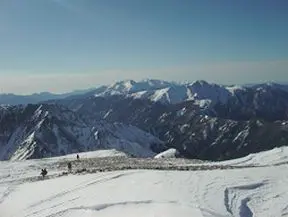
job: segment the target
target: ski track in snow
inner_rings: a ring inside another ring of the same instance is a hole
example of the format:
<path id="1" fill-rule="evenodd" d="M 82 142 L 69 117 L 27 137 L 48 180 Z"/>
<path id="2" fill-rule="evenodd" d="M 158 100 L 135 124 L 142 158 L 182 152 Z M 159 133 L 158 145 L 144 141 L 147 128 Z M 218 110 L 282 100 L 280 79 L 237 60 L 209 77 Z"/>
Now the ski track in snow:
<path id="1" fill-rule="evenodd" d="M 157 202 L 152 200 L 149 200 L 145 201 L 129 201 L 116 203 L 106 204 L 102 204 L 94 206 L 88 207 L 83 206 L 79 207 L 76 207 L 70 208 L 48 216 L 46 217 L 51 217 L 62 216 L 63 214 L 68 212 L 72 210 L 86 210 L 99 211 L 110 208 L 110 207 L 119 206 L 130 206 L 144 204 L 144 205 L 149 204 L 153 204 L 162 203 L 164 202 Z M 177 203 L 177 201 L 169 201 L 164 204 L 173 204 Z"/>
<path id="2" fill-rule="evenodd" d="M 108 180 L 113 180 L 119 178 L 123 176 L 126 176 L 134 173 L 127 173 L 123 174 L 121 173 L 116 175 L 110 176 L 112 175 L 103 176 L 99 179 L 83 183 L 81 183 L 77 186 L 71 189 L 62 191 L 46 199 L 36 203 L 37 204 L 33 204 L 29 207 L 32 208 L 38 206 L 48 201 L 50 202 L 51 201 L 54 199 L 62 197 L 73 192 L 74 194 L 76 190 L 77 191 L 78 191 L 87 187 L 91 185 L 99 184 L 102 183 L 110 181 Z"/>
<path id="3" fill-rule="evenodd" d="M 9 187 L 4 187 L 5 189 L 1 194 L 0 201 L 0 205 L 5 199 L 6 198 L 10 195 L 8 194 L 10 194 L 14 191 L 15 187 L 13 186 L 7 186 Z"/>

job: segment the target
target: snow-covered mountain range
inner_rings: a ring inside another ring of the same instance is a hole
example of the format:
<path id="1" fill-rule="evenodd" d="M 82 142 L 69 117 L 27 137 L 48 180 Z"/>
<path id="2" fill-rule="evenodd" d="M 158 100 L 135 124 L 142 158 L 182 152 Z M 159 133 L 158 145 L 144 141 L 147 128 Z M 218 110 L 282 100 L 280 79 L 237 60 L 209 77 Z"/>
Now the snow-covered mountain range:
<path id="1" fill-rule="evenodd" d="M 270 113 L 255 113 L 255 117 L 251 118 L 247 116 L 240 120 L 229 118 L 217 117 L 213 112 L 210 116 L 208 111 L 204 110 L 195 105 L 193 101 L 189 101 L 176 104 L 168 104 L 154 103 L 148 100 L 125 98 L 121 96 L 114 96 L 110 97 L 102 98 L 97 97 L 58 102 L 63 104 L 78 113 L 87 115 L 90 119 L 105 120 L 111 123 L 118 122 L 130 124 L 150 133 L 157 137 L 166 143 L 169 148 L 176 148 L 183 155 L 189 158 L 195 158 L 215 160 L 228 159 L 244 156 L 248 154 L 270 149 L 274 147 L 288 145 L 288 123 L 287 119 L 270 120 L 269 118 L 265 119 L 266 114 L 268 118 Z M 230 114 L 226 113 L 227 117 Z"/>
<path id="2" fill-rule="evenodd" d="M 113 148 L 133 156 L 142 157 L 151 157 L 163 149 L 163 142 L 150 134 L 143 131 L 134 126 L 117 123 L 109 123 L 104 120 L 100 121 L 90 120 L 62 106 L 56 105 L 30 105 L 26 106 L 13 106 L 3 107 L 0 111 L 0 160 L 7 159 L 21 159 L 38 158 L 63 155 L 69 153 L 82 152 L 82 151 L 102 149 L 111 149 Z"/>
<path id="3" fill-rule="evenodd" d="M 92 91 L 87 94 L 93 96 L 98 97 L 104 97 L 116 95 L 121 95 L 126 97 L 130 97 L 134 99 L 148 99 L 154 102 L 159 102 L 164 103 L 175 104 L 180 102 L 193 100 L 202 105 L 208 102 L 226 102 L 229 96 L 233 95 L 233 91 L 231 87 L 227 87 L 220 85 L 214 84 L 210 84 L 204 81 L 198 81 L 191 83 L 182 84 L 173 82 L 169 82 L 158 80 L 145 80 L 137 82 L 130 80 L 126 80 L 124 81 L 118 82 L 109 86 L 103 86 Z"/>
<path id="4" fill-rule="evenodd" d="M 214 106 L 216 104 L 225 104 L 235 98 L 243 98 L 241 100 L 246 100 L 240 95 L 245 95 L 245 93 L 250 92 L 282 91 L 286 93 L 288 92 L 288 85 L 273 83 L 269 83 L 250 85 L 225 85 L 220 85 L 200 80 L 189 83 L 189 82 L 182 84 L 174 82 L 170 82 L 159 80 L 143 80 L 138 82 L 131 80 L 125 80 L 123 81 L 117 82 L 109 86 L 102 86 L 84 94 L 79 97 L 106 97 L 118 95 L 135 99 L 145 99 L 166 104 L 175 104 L 187 101 L 191 101 L 203 108 Z"/>
<path id="5" fill-rule="evenodd" d="M 219 85 L 200 80 L 193 82 L 181 83 L 162 81 L 164 80 L 147 79 L 142 81 L 126 80 L 117 82 L 111 85 L 98 87 L 93 89 L 81 90 L 63 94 L 54 94 L 46 92 L 28 95 L 0 94 L 0 104 L 8 104 L 12 105 L 21 104 L 37 103 L 49 100 L 54 100 L 67 98 L 70 99 L 90 97 L 106 97 L 118 95 L 135 99 L 146 99 L 156 102 L 168 104 L 176 104 L 185 101 L 193 101 L 202 108 L 217 104 L 224 104 L 238 94 L 239 96 L 243 92 L 258 91 L 270 89 L 271 90 L 281 90 L 288 93 L 288 85 L 273 83 L 269 83 L 238 86 L 240 85 Z"/>
<path id="6" fill-rule="evenodd" d="M 147 100 L 158 103 L 166 104 L 177 104 L 185 102 L 191 102 L 196 106 L 203 110 L 210 116 L 241 120 L 248 120 L 257 117 L 273 120 L 286 119 L 288 116 L 287 108 L 288 104 L 288 85 L 271 83 L 238 86 L 240 85 L 229 86 L 219 85 L 202 81 L 197 81 L 190 83 L 181 84 L 177 83 L 158 80 L 146 80 L 138 82 L 131 80 L 125 80 L 109 86 L 103 86 L 92 91 L 86 93 L 77 97 L 68 97 L 68 99 L 79 99 L 104 97 L 105 98 L 113 96 L 121 96 L 125 98 Z"/>
<path id="7" fill-rule="evenodd" d="M 230 159 L 288 144 L 287 128 L 288 114 L 288 94 L 286 86 L 273 83 L 247 86 L 226 86 L 208 83 L 204 81 L 182 84 L 157 80 L 146 80 L 138 82 L 128 80 L 105 86 L 77 95 L 71 95 L 63 99 L 50 100 L 41 104 L 17 106 L 0 106 L 1 125 L 0 150 L 1 159 L 15 159 L 34 158 L 59 155 L 73 152 L 91 150 L 102 148 L 113 148 L 137 156 L 152 156 L 166 149 L 160 145 L 162 140 L 169 148 L 175 148 L 179 151 L 181 156 L 213 160 Z M 148 137 L 145 132 L 149 132 Z"/>
<path id="8" fill-rule="evenodd" d="M 229 96 L 233 95 L 234 90 L 244 88 L 240 86 L 226 86 L 209 83 L 205 81 L 197 81 L 190 83 L 182 84 L 174 82 L 170 82 L 159 80 L 148 79 L 140 81 L 128 80 L 120 81 L 108 86 L 101 86 L 94 89 L 81 90 L 63 94 L 55 94 L 47 92 L 37 93 L 30 95 L 0 94 L 0 104 L 8 104 L 12 105 L 21 104 L 37 103 L 48 100 L 70 98 L 86 97 L 91 96 L 100 97 L 104 97 L 116 95 L 122 95 L 126 97 L 130 97 L 136 99 L 148 99 L 154 102 L 169 103 L 175 104 L 184 101 L 193 100 L 197 101 L 200 105 L 204 105 L 210 102 L 226 102 Z"/>

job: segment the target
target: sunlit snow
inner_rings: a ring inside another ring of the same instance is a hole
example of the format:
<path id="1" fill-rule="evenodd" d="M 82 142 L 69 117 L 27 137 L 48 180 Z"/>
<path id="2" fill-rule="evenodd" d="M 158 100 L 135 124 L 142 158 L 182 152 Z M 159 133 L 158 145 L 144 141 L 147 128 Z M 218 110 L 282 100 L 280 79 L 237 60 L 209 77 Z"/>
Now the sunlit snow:
<path id="1" fill-rule="evenodd" d="M 288 179 L 287 167 L 288 159 L 288 149 L 286 147 L 247 156 L 243 158 L 219 163 L 209 162 L 189 163 L 197 169 L 187 171 L 179 170 L 190 164 L 185 163 L 181 166 L 178 159 L 154 159 L 163 163 L 163 170 L 151 170 L 148 163 L 146 169 L 121 170 L 104 172 L 63 174 L 65 168 L 59 167 L 59 162 L 76 161 L 75 156 L 73 155 L 48 159 L 10 162 L 0 161 L 0 217 L 21 217 L 25 216 L 36 217 L 60 216 L 65 217 L 91 216 L 104 217 L 110 216 L 137 217 L 151 216 L 164 217 L 179 216 L 186 217 L 246 217 L 259 216 L 271 217 L 286 216 L 288 211 L 287 205 L 288 197 L 287 189 Z M 100 157 L 110 157 L 115 155 L 127 159 L 126 162 L 137 162 L 114 150 L 107 150 L 81 154 L 79 165 L 86 167 L 93 165 L 85 162 L 94 161 L 95 165 Z M 43 180 L 39 176 L 40 168 L 48 167 L 48 177 Z M 166 165 L 171 165 L 178 169 L 166 169 Z M 148 162 L 152 160 L 144 159 Z"/>

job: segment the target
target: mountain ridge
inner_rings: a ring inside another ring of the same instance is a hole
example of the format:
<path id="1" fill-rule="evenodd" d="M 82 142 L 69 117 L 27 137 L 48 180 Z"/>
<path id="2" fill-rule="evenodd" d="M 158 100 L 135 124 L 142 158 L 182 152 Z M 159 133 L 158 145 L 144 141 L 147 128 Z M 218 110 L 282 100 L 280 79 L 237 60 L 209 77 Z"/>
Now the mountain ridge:
<path id="1" fill-rule="evenodd" d="M 84 90 L 79 90 L 61 94 L 54 94 L 48 92 L 36 93 L 29 95 L 0 94 L 0 104 L 8 104 L 12 105 L 33 103 L 34 104 L 44 102 L 50 100 L 55 100 L 69 98 L 98 97 L 105 97 L 115 95 L 122 95 L 126 97 L 131 97 L 135 99 L 141 99 L 145 98 L 155 102 L 158 101 L 162 103 L 174 104 L 184 101 L 194 100 L 199 105 L 203 107 L 209 106 L 210 104 L 225 103 L 230 98 L 234 96 L 236 92 L 243 91 L 247 89 L 267 88 L 278 89 L 288 92 L 288 85 L 269 82 L 260 84 L 248 85 L 221 85 L 200 80 L 182 83 L 178 82 L 170 82 L 162 80 L 152 79 L 146 79 L 138 81 L 131 80 L 127 80 L 115 82 L 114 84 L 97 87 Z"/>
<path id="2" fill-rule="evenodd" d="M 95 148 L 120 148 L 120 151 L 127 150 L 131 155 L 147 157 L 166 150 L 166 148 L 173 148 L 179 151 L 180 155 L 189 158 L 196 158 L 208 160 L 219 160 L 236 158 L 288 144 L 288 93 L 284 86 L 272 84 L 263 84 L 251 87 L 239 86 L 224 86 L 201 81 L 187 83 L 183 85 L 156 80 L 148 80 L 138 83 L 132 80 L 128 80 L 108 86 L 103 86 L 81 95 L 72 95 L 63 99 L 49 100 L 39 104 L 15 106 L 0 106 L 0 120 L 2 125 L 0 129 L 0 140 L 3 139 L 0 152 L 9 153 L 5 156 L 11 159 L 10 152 L 15 153 L 17 159 L 26 156 L 30 158 L 66 154 L 68 149 L 70 152 L 86 150 L 88 146 Z M 15 147 L 6 143 L 27 147 L 16 152 L 16 148 L 6 152 L 4 147 Z M 39 116 L 35 110 L 41 106 L 46 110 Z M 152 134 L 155 142 L 150 143 L 147 137 Z M 61 151 L 61 144 L 66 147 Z M 131 137 L 134 133 L 139 136 Z M 37 151 L 36 146 L 42 147 Z M 24 128 L 18 128 L 23 124 Z M 97 138 L 100 134 L 101 139 Z"/>
<path id="3" fill-rule="evenodd" d="M 61 105 L 55 105 L 41 104 L 43 105 L 11 106 L 9 111 L 5 113 L 1 113 L 0 126 L 0 160 L 8 159 L 15 160 L 49 157 L 90 150 L 107 149 L 115 149 L 137 157 L 151 157 L 155 155 L 164 148 L 163 142 L 150 134 L 143 131 L 133 126 L 129 126 L 121 123 L 109 123 L 103 120 L 87 122 L 88 118 L 84 119 L 76 113 Z"/>

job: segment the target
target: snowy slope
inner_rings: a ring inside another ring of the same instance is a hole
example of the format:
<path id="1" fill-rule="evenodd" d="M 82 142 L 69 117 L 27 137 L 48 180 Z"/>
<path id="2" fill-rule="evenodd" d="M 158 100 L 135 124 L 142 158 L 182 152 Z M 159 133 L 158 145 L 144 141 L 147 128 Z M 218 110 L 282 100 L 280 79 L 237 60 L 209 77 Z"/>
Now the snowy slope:
<path id="1" fill-rule="evenodd" d="M 171 83 L 159 80 L 147 79 L 148 80 L 144 80 L 137 82 L 136 82 L 132 80 L 126 80 L 117 82 L 109 86 L 105 86 L 107 87 L 95 91 L 95 96 L 105 96 L 121 94 L 128 94 L 135 93 L 143 91 L 148 91 L 160 89 L 165 88 L 171 86 Z"/>
<path id="2" fill-rule="evenodd" d="M 231 107 L 236 103 L 244 104 L 241 106 L 247 106 L 251 104 L 250 100 L 255 101 L 257 107 L 261 106 L 262 98 L 258 103 L 259 94 L 262 95 L 263 99 L 267 98 L 268 107 L 272 93 L 272 98 L 282 96 L 284 91 L 287 96 L 288 86 L 274 83 L 257 84 L 249 86 L 231 85 L 227 86 L 210 83 L 200 80 L 194 82 L 181 84 L 174 82 L 168 82 L 160 80 L 148 80 L 138 81 L 128 80 L 116 82 L 116 83 L 109 86 L 105 86 L 97 89 L 89 94 L 96 97 L 106 97 L 116 95 L 120 95 L 126 97 L 130 97 L 134 99 L 148 99 L 154 102 L 159 102 L 167 104 L 175 104 L 187 101 L 193 101 L 202 108 L 210 108 L 217 104 L 224 105 L 222 104 L 232 103 Z M 261 88 L 263 93 L 258 93 Z M 255 100 L 252 98 L 255 97 Z"/>
<path id="3" fill-rule="evenodd" d="M 284 145 L 284 147 L 275 148 L 271 150 L 267 151 L 260 152 L 255 154 L 250 154 L 247 156 L 242 158 L 230 160 L 222 162 L 214 163 L 216 162 L 211 163 L 214 165 L 231 165 L 235 166 L 239 165 L 244 166 L 262 166 L 273 165 L 284 164 L 288 163 L 288 147 Z"/>
<path id="4" fill-rule="evenodd" d="M 108 149 L 106 150 L 99 150 L 87 152 L 77 153 L 72 154 L 68 154 L 63 156 L 48 158 L 43 158 L 43 160 L 54 162 L 56 162 L 60 160 L 75 160 L 76 158 L 76 154 L 78 154 L 81 160 L 82 159 L 100 158 L 115 157 L 127 157 L 129 156 L 125 153 L 120 151 L 118 151 L 115 149 Z M 40 159 L 39 161 L 41 161 Z"/>
<path id="5" fill-rule="evenodd" d="M 85 118 L 64 107 L 55 105 L 28 105 L 30 106 L 22 107 L 15 111 L 11 110 L 9 114 L 3 114 L 1 121 L 2 128 L 0 130 L 0 160 L 10 159 L 17 160 L 57 156 L 63 155 L 71 153 L 103 149 L 115 149 L 137 157 L 151 157 L 157 154 L 157 148 L 161 147 L 163 143 L 158 139 L 150 134 L 139 129 L 133 126 L 119 123 L 109 123 L 105 121 L 96 121 Z M 14 118 L 11 120 L 11 115 Z"/>
<path id="6" fill-rule="evenodd" d="M 148 100 L 136 100 L 132 98 L 126 98 L 122 96 L 113 96 L 105 98 L 99 97 L 92 97 L 77 101 L 67 101 L 63 103 L 66 106 L 80 114 L 89 115 L 90 119 L 104 119 L 110 122 L 120 122 L 136 126 L 143 130 L 150 132 L 166 143 L 169 148 L 174 147 L 187 157 L 211 160 L 220 160 L 236 158 L 248 155 L 248 154 L 270 149 L 288 144 L 288 124 L 287 120 L 288 94 L 282 95 L 282 91 L 277 99 L 277 92 L 260 92 L 257 94 L 253 91 L 249 91 L 245 94 L 236 88 L 234 93 L 237 94 L 225 104 L 220 104 L 210 107 L 211 101 L 205 99 L 205 92 L 197 96 L 199 99 L 175 104 L 170 104 L 154 103 Z M 206 83 L 200 81 L 198 85 L 200 87 Z M 159 94 L 160 99 L 169 99 Z M 200 108 L 194 103 L 200 103 Z M 195 96 L 190 93 L 191 98 Z M 149 94 L 141 92 L 143 95 Z"/>
<path id="7" fill-rule="evenodd" d="M 148 97 L 151 101 L 157 102 L 168 103 L 173 103 L 171 104 L 179 103 L 184 101 L 189 100 L 187 93 L 187 88 L 184 86 L 177 85 L 173 85 L 173 86 L 157 90 Z"/>
<path id="8" fill-rule="evenodd" d="M 137 216 L 141 217 L 154 216 L 172 217 L 177 216 L 186 217 L 245 217 L 260 216 L 270 217 L 287 216 L 287 203 L 288 195 L 287 190 L 288 174 L 282 171 L 287 170 L 287 162 L 276 166 L 268 165 L 264 167 L 250 167 L 238 169 L 213 169 L 213 162 L 209 170 L 179 171 L 132 170 L 77 175 L 73 174 L 57 177 L 62 171 L 57 165 L 56 157 L 54 159 L 32 160 L 21 162 L 0 162 L 1 179 L 0 184 L 0 216 L 11 217 L 18 217 L 28 216 L 33 217 L 72 216 L 97 216 L 101 217 L 112 216 Z M 283 149 L 282 151 L 276 150 L 254 155 L 263 165 L 270 162 L 274 164 L 283 163 L 282 159 L 287 157 L 287 151 Z M 46 180 L 36 178 L 37 173 L 43 166 L 48 166 L 50 178 Z M 223 165 L 230 163 L 222 161 Z M 170 158 L 169 164 L 173 164 Z M 177 164 L 176 158 L 174 164 Z"/>
<path id="9" fill-rule="evenodd" d="M 175 158 L 180 155 L 179 154 L 179 153 L 176 149 L 172 148 L 170 149 L 169 149 L 156 155 L 154 158 Z"/>
<path id="10" fill-rule="evenodd" d="M 229 89 L 221 85 L 211 84 L 204 81 L 198 81 L 191 83 L 184 84 L 180 84 L 172 82 L 168 82 L 159 80 L 148 80 L 150 79 L 137 82 L 132 80 L 120 81 L 116 83 L 94 91 L 94 97 L 104 97 L 116 95 L 122 95 L 126 97 L 131 97 L 135 99 L 148 99 L 155 102 L 167 103 L 171 103 L 173 104 L 185 101 L 194 100 L 200 105 L 207 104 L 208 101 L 214 104 L 218 102 L 226 102 L 228 98 L 232 95 L 231 88 Z M 205 101 L 206 103 L 202 102 Z"/>

